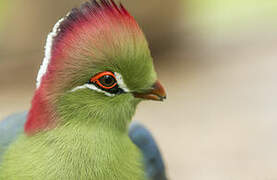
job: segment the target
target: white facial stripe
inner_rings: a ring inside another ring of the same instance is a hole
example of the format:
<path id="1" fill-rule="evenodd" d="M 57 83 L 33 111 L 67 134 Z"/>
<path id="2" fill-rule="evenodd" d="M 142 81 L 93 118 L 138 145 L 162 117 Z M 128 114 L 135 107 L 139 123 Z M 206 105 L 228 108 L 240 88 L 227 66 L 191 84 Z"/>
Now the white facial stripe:
<path id="1" fill-rule="evenodd" d="M 107 96 L 115 96 L 115 94 L 107 93 L 109 92 L 104 91 L 101 89 L 97 87 L 93 84 L 85 84 L 81 86 L 78 86 L 72 89 L 70 92 L 74 92 L 81 89 L 86 89 L 86 88 L 99 92 L 103 93 Z M 120 88 L 126 92 L 130 92 L 130 91 L 127 87 L 123 80 L 122 75 L 116 72 L 114 73 L 119 87 Z"/>
<path id="2" fill-rule="evenodd" d="M 116 72 L 114 73 L 119 87 L 125 91 L 126 92 L 130 92 L 130 90 L 129 90 L 124 82 L 122 75 Z"/>
<path id="3" fill-rule="evenodd" d="M 103 93 L 107 96 L 115 96 L 115 94 L 111 94 L 96 87 L 95 85 L 91 84 L 83 84 L 85 85 L 75 87 L 75 88 L 70 91 L 70 92 L 74 92 L 81 89 L 89 89 L 99 92 Z"/>
<path id="4" fill-rule="evenodd" d="M 62 18 L 57 22 L 53 28 L 52 32 L 48 35 L 45 47 L 45 56 L 43 60 L 42 65 L 41 64 L 37 77 L 37 81 L 36 86 L 38 89 L 41 83 L 42 78 L 45 74 L 47 71 L 48 66 L 50 62 L 51 57 L 52 45 L 54 39 L 57 35 L 59 31 L 59 29 L 58 29 L 61 23 L 65 18 Z"/>

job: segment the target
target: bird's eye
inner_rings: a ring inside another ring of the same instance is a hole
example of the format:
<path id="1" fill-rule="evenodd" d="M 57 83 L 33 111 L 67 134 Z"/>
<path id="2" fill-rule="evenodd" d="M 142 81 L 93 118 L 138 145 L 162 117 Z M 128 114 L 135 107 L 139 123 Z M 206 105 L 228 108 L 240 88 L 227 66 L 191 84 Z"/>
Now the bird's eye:
<path id="1" fill-rule="evenodd" d="M 110 89 L 114 88 L 117 84 L 117 82 L 115 76 L 112 72 L 106 71 L 104 72 L 102 72 L 97 74 L 90 79 L 91 84 L 92 83 L 96 83 L 99 86 L 105 89 Z"/>

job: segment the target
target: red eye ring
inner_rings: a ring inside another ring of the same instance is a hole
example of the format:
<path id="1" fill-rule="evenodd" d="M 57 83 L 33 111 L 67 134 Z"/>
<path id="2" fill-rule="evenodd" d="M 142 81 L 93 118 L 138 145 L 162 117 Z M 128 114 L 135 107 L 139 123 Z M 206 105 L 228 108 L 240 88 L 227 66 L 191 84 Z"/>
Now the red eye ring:
<path id="1" fill-rule="evenodd" d="M 105 89 L 110 89 L 114 88 L 117 84 L 115 75 L 113 75 L 115 74 L 109 71 L 104 71 L 106 72 L 101 72 L 92 77 L 90 80 L 91 83 L 95 83 L 101 87 Z M 114 80 L 114 84 L 113 82 L 112 86 L 106 86 L 102 84 L 102 83 L 98 80 L 104 76 L 111 76 Z"/>

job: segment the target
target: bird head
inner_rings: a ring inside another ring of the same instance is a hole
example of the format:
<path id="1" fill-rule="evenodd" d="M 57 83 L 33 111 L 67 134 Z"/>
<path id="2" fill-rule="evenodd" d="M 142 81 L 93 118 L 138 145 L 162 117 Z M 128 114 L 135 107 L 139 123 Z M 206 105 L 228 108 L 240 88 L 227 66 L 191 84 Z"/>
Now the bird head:
<path id="1" fill-rule="evenodd" d="M 148 44 L 143 33 L 134 19 L 121 4 L 119 6 L 111 0 L 102 0 L 99 2 L 95 1 L 83 4 L 80 9 L 74 9 L 64 18 L 57 22 L 52 31 L 48 36 L 45 48 L 45 57 L 39 71 L 37 79 L 37 88 L 32 103 L 32 107 L 29 113 L 28 120 L 25 126 L 25 132 L 30 133 L 52 128 L 64 123 L 86 123 L 103 124 L 118 128 L 123 128 L 127 126 L 128 122 L 134 114 L 137 104 L 141 101 L 147 99 L 162 101 L 166 96 L 164 89 L 157 79 L 157 78 Z"/>

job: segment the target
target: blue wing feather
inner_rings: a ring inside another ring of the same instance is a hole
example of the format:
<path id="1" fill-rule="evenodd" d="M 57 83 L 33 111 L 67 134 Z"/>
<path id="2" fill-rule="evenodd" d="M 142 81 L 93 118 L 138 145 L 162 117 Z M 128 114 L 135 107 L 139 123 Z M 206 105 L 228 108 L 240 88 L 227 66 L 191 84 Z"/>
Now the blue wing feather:
<path id="1" fill-rule="evenodd" d="M 148 130 L 141 124 L 137 122 L 135 122 L 130 125 L 129 130 L 129 136 L 132 141 L 136 144 L 141 151 L 144 157 L 143 161 L 144 161 L 145 166 L 145 170 L 149 180 L 166 180 L 165 166 L 160 152 L 158 146 L 155 141 L 149 130 Z"/>
<path id="2" fill-rule="evenodd" d="M 25 121 L 26 123 L 27 112 L 22 112 L 24 113 L 19 113 L 11 115 L 4 119 L 5 120 L 0 121 L 0 163 L 2 159 L 2 157 L 6 149 L 17 137 L 21 132 L 23 132 Z"/>

